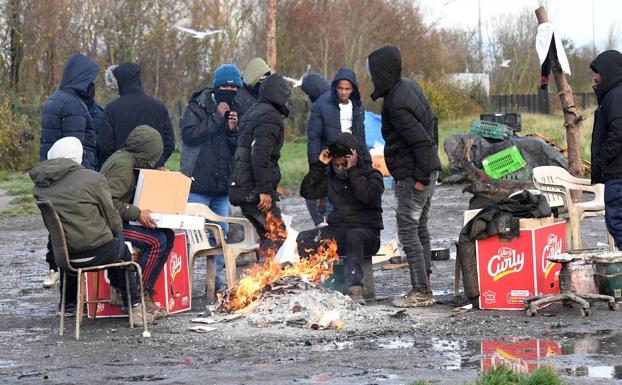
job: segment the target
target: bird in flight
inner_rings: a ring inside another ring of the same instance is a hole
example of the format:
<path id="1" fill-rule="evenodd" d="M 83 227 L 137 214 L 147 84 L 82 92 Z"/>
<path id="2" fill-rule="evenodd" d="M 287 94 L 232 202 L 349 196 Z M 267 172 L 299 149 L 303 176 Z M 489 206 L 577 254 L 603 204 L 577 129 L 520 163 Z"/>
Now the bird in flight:
<path id="1" fill-rule="evenodd" d="M 508 68 L 509 67 L 512 60 L 510 59 L 503 59 L 501 64 L 499 65 L 502 67 Z"/>
<path id="2" fill-rule="evenodd" d="M 192 34 L 194 38 L 198 39 L 202 39 L 208 36 L 215 34 L 224 32 L 224 30 L 223 29 L 215 30 L 197 31 L 193 29 L 183 27 L 179 26 L 175 26 L 178 30 Z"/>
<path id="3" fill-rule="evenodd" d="M 293 87 L 295 88 L 300 86 L 301 85 L 304 78 L 309 72 L 310 70 L 310 64 L 309 66 L 308 64 L 307 69 L 299 79 L 296 79 L 285 76 L 282 77 L 287 81 L 291 82 Z"/>

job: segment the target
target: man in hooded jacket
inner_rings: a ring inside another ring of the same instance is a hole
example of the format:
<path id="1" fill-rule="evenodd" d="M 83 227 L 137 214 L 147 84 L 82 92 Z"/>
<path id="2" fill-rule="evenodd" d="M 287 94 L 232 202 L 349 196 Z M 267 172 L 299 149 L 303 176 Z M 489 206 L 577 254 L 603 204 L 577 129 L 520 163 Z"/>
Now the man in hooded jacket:
<path id="1" fill-rule="evenodd" d="M 330 83 L 320 74 L 313 73 L 304 77 L 301 85 L 301 89 L 309 98 L 311 102 L 311 110 L 319 98 L 331 88 Z M 313 222 L 316 227 L 325 221 L 332 208 L 327 198 L 314 200 L 310 199 L 305 199 L 306 205 Z M 316 162 L 309 160 L 309 166 Z"/>
<path id="2" fill-rule="evenodd" d="M 364 303 L 362 286 L 363 278 L 362 261 L 363 257 L 373 255 L 378 251 L 380 244 L 380 232 L 383 227 L 381 198 L 384 191 L 384 184 L 382 174 L 358 156 L 362 147 L 351 133 L 340 133 L 335 139 L 332 145 L 320 153 L 318 161 L 311 165 L 310 171 L 303 179 L 300 192 L 305 199 L 321 199 L 327 197 L 334 209 L 327 218 L 328 225 L 299 233 L 297 240 L 299 254 L 303 257 L 308 256 L 308 250 L 317 250 L 320 241 L 333 239 L 337 241 L 339 254 L 346 257 L 346 283 L 350 297 L 360 303 Z"/>
<path id="3" fill-rule="evenodd" d="M 98 65 L 87 57 L 81 54 L 73 54 L 66 62 L 59 88 L 51 95 L 43 106 L 42 115 L 42 121 L 40 155 L 40 161 L 45 160 L 48 152 L 53 144 L 61 138 L 71 136 L 78 138 L 83 146 L 83 152 L 82 163 L 86 168 L 95 169 L 97 165 L 96 158 L 96 135 L 93 120 L 84 101 L 89 98 L 89 94 L 94 92 L 94 81 L 99 71 Z"/>
<path id="4" fill-rule="evenodd" d="M 46 160 L 48 152 L 54 143 L 63 137 L 76 137 L 81 142 L 83 150 L 81 165 L 90 169 L 97 169 L 96 148 L 96 128 L 88 107 L 86 103 L 90 98 L 94 98 L 95 85 L 94 81 L 99 71 L 98 65 L 87 57 L 81 54 L 73 54 L 66 62 L 59 88 L 51 95 L 43 106 L 42 115 L 42 124 L 40 140 L 40 161 Z M 54 260 L 50 242 L 48 242 L 48 251 L 46 255 L 46 261 L 49 265 L 49 269 L 43 282 L 43 287 L 49 288 L 55 285 L 61 277 Z"/>
<path id="5" fill-rule="evenodd" d="M 151 210 L 142 210 L 132 204 L 136 189 L 137 175 L 135 168 L 153 168 L 155 164 L 161 157 L 163 145 L 159 132 L 149 126 L 141 125 L 134 129 L 130 134 L 124 147 L 113 154 L 103 165 L 100 172 L 106 177 L 109 185 L 113 203 L 123 222 L 123 233 L 126 239 L 143 252 L 141 259 L 139 263 L 142 269 L 145 293 L 145 303 L 148 312 L 157 318 L 167 314 L 155 305 L 152 298 L 154 285 L 157 278 L 165 264 L 174 243 L 174 232 L 169 229 L 156 228 L 156 224 L 150 216 Z M 128 221 L 139 221 L 143 226 L 130 225 Z"/>
<path id="6" fill-rule="evenodd" d="M 269 215 L 281 224 L 281 229 L 285 230 L 277 203 L 278 197 L 277 188 L 281 178 L 279 164 L 280 152 L 284 139 L 283 116 L 287 117 L 289 113 L 287 105 L 291 93 L 284 79 L 277 74 L 273 74 L 262 82 L 257 103 L 253 105 L 246 115 L 241 128 L 233 163 L 233 168 L 229 190 L 229 196 L 231 203 L 240 207 L 244 216 L 252 223 L 260 237 L 260 258 L 270 249 L 276 252 L 285 240 L 283 233 L 273 234 L 268 234 L 267 221 Z"/>
<path id="7" fill-rule="evenodd" d="M 50 201 L 62 222 L 70 260 L 74 267 L 85 267 L 130 260 L 131 256 L 126 246 L 122 231 L 122 221 L 114 207 L 107 181 L 102 175 L 81 165 L 83 150 L 80 141 L 74 137 L 65 137 L 57 141 L 48 151 L 47 160 L 41 162 L 32 169 L 29 174 L 34 183 L 33 194 L 37 200 Z M 123 294 L 121 299 L 127 307 L 126 288 L 123 269 L 111 268 L 108 273 L 111 285 Z M 142 325 L 142 313 L 139 307 L 140 299 L 137 291 L 136 276 L 132 273 L 130 281 L 130 292 L 132 300 L 132 311 L 136 323 Z M 67 283 L 67 309 L 75 308 L 76 279 L 70 279 Z"/>
<path id="8" fill-rule="evenodd" d="M 102 164 L 116 151 L 124 146 L 130 133 L 139 125 L 147 125 L 157 130 L 160 134 L 164 145 L 162 154 L 155 164 L 155 168 L 161 168 L 174 151 L 175 147 L 175 137 L 167 108 L 162 102 L 146 94 L 142 86 L 140 67 L 135 63 L 128 62 L 115 66 L 111 66 L 106 70 L 105 79 L 108 87 L 118 92 L 120 96 L 105 107 L 103 120 L 99 129 L 98 144 L 97 142 L 99 160 Z"/>
<path id="9" fill-rule="evenodd" d="M 615 50 L 607 50 L 598 55 L 590 65 L 594 75 L 594 89 L 598 102 L 598 107 L 595 113 L 591 147 L 592 183 L 605 183 L 605 219 L 608 230 L 614 239 L 618 249 L 622 249 L 622 54 Z"/>
<path id="10" fill-rule="evenodd" d="M 393 300 L 393 306 L 404 307 L 429 306 L 434 304 L 429 278 L 431 267 L 430 237 L 427 224 L 431 201 L 440 165 L 440 161 L 434 135 L 434 117 L 429 104 L 419 85 L 415 81 L 401 77 L 401 58 L 399 50 L 393 46 L 386 46 L 373 51 L 367 58 L 368 69 L 375 89 L 371 96 L 373 100 L 383 97 L 382 115 L 382 135 L 385 141 L 384 153 L 387 167 L 396 182 L 395 194 L 397 202 L 396 213 L 399 239 L 405 251 L 410 271 L 412 290 L 404 296 Z"/>

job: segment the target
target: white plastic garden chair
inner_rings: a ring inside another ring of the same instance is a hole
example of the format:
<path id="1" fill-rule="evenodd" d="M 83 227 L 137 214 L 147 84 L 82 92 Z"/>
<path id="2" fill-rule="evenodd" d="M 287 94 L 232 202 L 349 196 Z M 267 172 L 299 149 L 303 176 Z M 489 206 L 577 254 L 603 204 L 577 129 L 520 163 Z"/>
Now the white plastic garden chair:
<path id="1" fill-rule="evenodd" d="M 253 226 L 247 219 L 236 217 L 222 217 L 216 214 L 206 205 L 199 203 L 187 203 L 185 214 L 201 216 L 206 220 L 205 228 L 201 230 L 186 230 L 189 247 L 189 263 L 190 289 L 192 293 L 192 287 L 195 259 L 199 257 L 206 257 L 207 289 L 207 300 L 211 303 L 215 298 L 215 256 L 220 254 L 224 256 L 228 287 L 233 287 L 236 282 L 236 261 L 238 256 L 243 253 L 256 252 L 258 247 Z M 215 222 L 243 225 L 244 231 L 244 240 L 236 243 L 227 243 L 224 232 Z M 216 245 L 212 246 L 209 241 L 209 230 L 215 234 Z"/>
<path id="2" fill-rule="evenodd" d="M 570 230 L 570 236 L 568 240 L 569 249 L 581 249 L 581 240 L 580 223 L 585 217 L 604 216 L 605 212 L 604 205 L 604 184 L 598 184 L 592 185 L 589 179 L 573 177 L 568 171 L 561 167 L 555 166 L 541 166 L 533 169 L 533 181 L 535 185 L 545 196 L 551 207 L 566 207 L 568 212 L 568 219 Z M 571 194 L 571 191 L 585 192 L 594 194 L 594 199 L 587 201 L 573 202 Z M 610 248 L 613 248 L 613 239 L 608 235 Z"/>

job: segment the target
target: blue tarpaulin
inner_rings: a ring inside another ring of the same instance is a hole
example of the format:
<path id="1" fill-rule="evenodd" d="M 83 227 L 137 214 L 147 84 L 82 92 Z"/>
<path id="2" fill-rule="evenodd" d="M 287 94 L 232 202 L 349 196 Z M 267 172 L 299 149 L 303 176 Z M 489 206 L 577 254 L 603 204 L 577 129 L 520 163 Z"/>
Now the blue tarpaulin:
<path id="1" fill-rule="evenodd" d="M 374 113 L 366 110 L 365 115 L 365 119 L 364 121 L 365 127 L 366 143 L 368 148 L 372 148 L 375 143 L 378 142 L 384 145 L 384 141 L 381 134 L 381 119 L 380 115 Z"/>

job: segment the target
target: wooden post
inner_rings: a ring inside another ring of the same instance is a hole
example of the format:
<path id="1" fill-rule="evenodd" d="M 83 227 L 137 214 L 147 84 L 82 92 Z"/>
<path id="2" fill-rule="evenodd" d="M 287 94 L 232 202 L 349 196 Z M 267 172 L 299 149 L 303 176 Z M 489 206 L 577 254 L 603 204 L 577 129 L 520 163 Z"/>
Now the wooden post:
<path id="1" fill-rule="evenodd" d="M 566 130 L 566 136 L 568 149 L 569 171 L 573 176 L 582 177 L 584 170 L 581 158 L 581 153 L 580 126 L 582 122 L 582 117 L 578 116 L 576 110 L 572 90 L 566 79 L 559 62 L 555 45 L 553 40 L 550 46 L 547 60 L 550 61 L 553 75 L 560 99 L 562 110 L 564 114 L 564 126 Z M 541 6 L 534 11 L 539 24 L 548 22 L 548 17 L 545 8 Z"/>
<path id="2" fill-rule="evenodd" d="M 267 40 L 266 48 L 267 50 L 266 56 L 267 60 L 267 63 L 270 68 L 272 73 L 276 73 L 277 67 L 276 65 L 277 61 L 276 29 L 277 7 L 276 0 L 267 0 L 266 20 Z"/>

